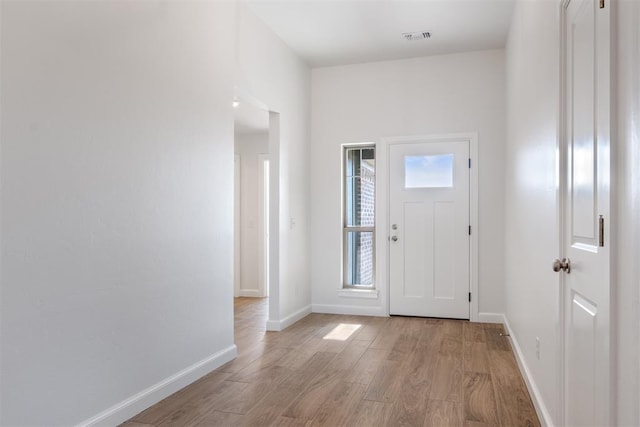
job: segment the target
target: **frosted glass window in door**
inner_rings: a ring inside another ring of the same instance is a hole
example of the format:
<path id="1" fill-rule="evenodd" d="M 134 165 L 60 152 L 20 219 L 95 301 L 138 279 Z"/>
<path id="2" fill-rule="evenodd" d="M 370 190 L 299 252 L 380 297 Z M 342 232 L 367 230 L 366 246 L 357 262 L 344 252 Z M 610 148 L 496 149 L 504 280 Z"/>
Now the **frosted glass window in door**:
<path id="1" fill-rule="evenodd" d="M 454 154 L 442 154 L 438 155 L 404 156 L 405 184 L 405 188 L 409 189 L 416 188 L 449 188 L 453 187 L 453 168 Z"/>

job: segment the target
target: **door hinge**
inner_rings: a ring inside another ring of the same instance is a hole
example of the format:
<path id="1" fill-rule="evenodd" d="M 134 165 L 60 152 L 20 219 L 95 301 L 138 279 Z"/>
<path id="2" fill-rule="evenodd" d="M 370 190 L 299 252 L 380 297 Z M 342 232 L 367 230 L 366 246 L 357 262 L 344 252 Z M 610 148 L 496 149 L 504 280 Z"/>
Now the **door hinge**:
<path id="1" fill-rule="evenodd" d="M 600 248 L 605 246 L 604 234 L 605 228 L 604 219 L 603 215 L 599 215 L 599 219 L 598 223 L 599 227 L 599 240 L 598 244 Z"/>
<path id="2" fill-rule="evenodd" d="M 471 225 L 469 225 L 468 228 L 468 234 L 471 235 L 472 233 Z"/>
<path id="3" fill-rule="evenodd" d="M 605 8 L 605 0 L 600 0 L 599 3 L 599 8 L 601 9 Z"/>
<path id="4" fill-rule="evenodd" d="M 469 292 L 468 295 L 468 301 L 471 302 L 471 292 Z"/>
<path id="5" fill-rule="evenodd" d="M 469 158 L 468 161 L 468 167 L 471 168 L 471 158 Z"/>

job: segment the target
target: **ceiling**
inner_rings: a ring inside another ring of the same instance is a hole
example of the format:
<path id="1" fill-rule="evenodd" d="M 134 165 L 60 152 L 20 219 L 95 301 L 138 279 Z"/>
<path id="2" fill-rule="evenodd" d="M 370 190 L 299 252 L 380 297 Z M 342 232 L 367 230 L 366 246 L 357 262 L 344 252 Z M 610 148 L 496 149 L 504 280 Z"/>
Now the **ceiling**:
<path id="1" fill-rule="evenodd" d="M 511 0 L 282 0 L 247 0 L 249 7 L 262 20 L 299 56 L 312 67 L 320 67 L 389 60 L 471 51 L 504 48 L 515 1 Z M 431 32 L 431 38 L 418 41 L 405 41 L 402 32 Z"/>

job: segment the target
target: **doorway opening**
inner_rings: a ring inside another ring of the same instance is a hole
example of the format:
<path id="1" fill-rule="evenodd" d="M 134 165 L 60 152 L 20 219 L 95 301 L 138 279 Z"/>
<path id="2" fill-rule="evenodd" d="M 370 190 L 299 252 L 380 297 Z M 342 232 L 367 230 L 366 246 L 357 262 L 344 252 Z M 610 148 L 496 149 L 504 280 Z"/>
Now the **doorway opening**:
<path id="1" fill-rule="evenodd" d="M 270 129 L 270 113 L 253 102 L 235 98 L 234 103 L 234 243 L 234 296 L 237 302 L 233 306 L 238 307 L 238 298 L 260 298 L 265 299 L 269 297 L 270 228 Z M 268 303 L 260 304 L 266 308 Z"/>

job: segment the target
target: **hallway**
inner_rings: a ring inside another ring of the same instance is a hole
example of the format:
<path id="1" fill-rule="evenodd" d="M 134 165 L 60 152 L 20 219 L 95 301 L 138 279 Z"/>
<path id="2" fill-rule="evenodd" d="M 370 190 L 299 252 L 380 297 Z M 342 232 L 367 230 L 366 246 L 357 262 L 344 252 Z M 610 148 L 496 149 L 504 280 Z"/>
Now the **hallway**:
<path id="1" fill-rule="evenodd" d="M 235 298 L 235 338 L 239 353 L 236 359 L 136 416 L 123 426 L 130 427 L 159 426 L 215 425 L 366 426 L 538 426 L 539 422 L 507 339 L 501 335 L 502 325 L 470 323 L 465 321 L 400 317 L 372 317 L 312 314 L 282 332 L 265 332 L 268 306 L 268 299 Z"/>

